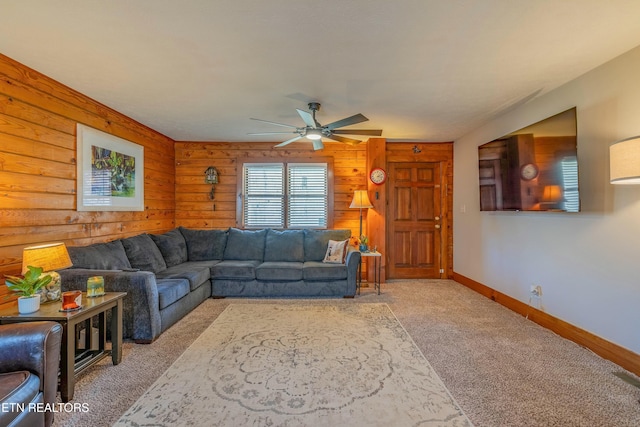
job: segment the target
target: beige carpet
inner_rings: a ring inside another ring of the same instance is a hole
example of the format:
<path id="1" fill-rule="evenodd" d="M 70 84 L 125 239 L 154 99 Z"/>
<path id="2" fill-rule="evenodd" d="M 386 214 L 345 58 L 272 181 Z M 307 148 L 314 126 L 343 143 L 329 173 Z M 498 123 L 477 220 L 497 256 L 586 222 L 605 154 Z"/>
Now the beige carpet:
<path id="1" fill-rule="evenodd" d="M 377 303 L 387 303 L 473 424 L 477 426 L 560 426 L 636 427 L 640 425 L 640 389 L 617 377 L 620 372 L 638 378 L 587 350 L 554 334 L 511 311 L 455 282 L 448 280 L 408 280 L 383 283 L 381 295 L 376 295 L 371 288 L 363 288 L 362 294 L 354 299 L 327 299 L 303 300 L 309 303 L 335 306 Z M 93 427 L 112 426 L 132 405 L 211 324 L 231 304 L 299 304 L 301 300 L 224 299 L 218 300 L 209 299 L 164 333 L 151 346 L 125 342 L 123 360 L 118 366 L 112 366 L 109 357 L 87 370 L 77 380 L 74 403 L 86 404 L 83 410 L 55 413 L 54 427 Z"/>
<path id="2" fill-rule="evenodd" d="M 231 304 L 214 322 L 124 415 L 115 426 L 190 426 L 203 424 L 219 426 L 393 426 L 472 426 L 419 350 L 386 304 L 317 305 L 302 302 L 298 304 Z"/>

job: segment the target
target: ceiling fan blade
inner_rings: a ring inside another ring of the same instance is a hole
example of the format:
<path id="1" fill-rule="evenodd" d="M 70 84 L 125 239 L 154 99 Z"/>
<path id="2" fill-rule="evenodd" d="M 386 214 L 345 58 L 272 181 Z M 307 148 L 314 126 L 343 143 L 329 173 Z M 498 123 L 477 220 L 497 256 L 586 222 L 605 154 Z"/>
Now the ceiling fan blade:
<path id="1" fill-rule="evenodd" d="M 324 146 L 321 140 L 312 140 L 313 145 L 313 149 L 316 150 L 320 150 L 324 148 Z"/>
<path id="2" fill-rule="evenodd" d="M 353 139 L 340 136 L 336 135 L 332 135 L 327 138 L 329 138 L 333 140 L 349 144 L 354 145 L 361 143 L 363 141 L 359 140 Z"/>
<path id="3" fill-rule="evenodd" d="M 303 120 L 308 127 L 310 127 L 315 128 L 321 126 L 315 120 L 312 114 L 309 113 L 303 110 L 297 109 L 296 109 Z"/>
<path id="4" fill-rule="evenodd" d="M 355 124 L 363 122 L 368 120 L 368 118 L 361 114 L 358 114 L 351 116 L 341 120 L 336 121 L 322 127 L 332 130 L 338 128 Z"/>
<path id="5" fill-rule="evenodd" d="M 251 120 L 253 120 L 271 124 L 284 127 L 292 128 L 296 129 L 298 127 L 290 125 L 276 122 L 259 119 L 255 118 L 251 118 Z"/>
<path id="6" fill-rule="evenodd" d="M 369 129 L 357 129 L 341 130 L 335 129 L 337 130 L 332 130 L 332 133 L 337 134 L 347 134 L 362 135 L 377 136 L 381 136 L 382 132 L 382 130 L 378 129 L 379 130 Z"/>
<path id="7" fill-rule="evenodd" d="M 297 133 L 294 131 L 295 132 L 288 131 L 290 132 L 268 132 L 250 133 L 246 134 L 249 135 L 273 135 L 282 134 L 286 134 Z"/>
<path id="8" fill-rule="evenodd" d="M 302 136 L 297 136 L 295 137 L 290 139 L 274 146 L 274 148 L 278 147 L 282 147 L 291 143 L 297 140 L 302 138 Z"/>

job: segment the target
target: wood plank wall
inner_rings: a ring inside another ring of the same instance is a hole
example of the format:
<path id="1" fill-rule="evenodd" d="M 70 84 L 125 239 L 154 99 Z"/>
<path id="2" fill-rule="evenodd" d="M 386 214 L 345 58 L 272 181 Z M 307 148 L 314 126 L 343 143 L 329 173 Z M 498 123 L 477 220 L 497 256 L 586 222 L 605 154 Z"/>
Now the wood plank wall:
<path id="1" fill-rule="evenodd" d="M 22 250 L 25 246 L 61 241 L 70 246 L 107 241 L 144 232 L 164 232 L 174 227 L 175 210 L 175 169 L 173 140 L 5 56 L 0 55 L 0 307 L 15 303 L 12 299 L 4 300 L 8 290 L 4 284 L 4 274 L 20 274 Z M 75 135 L 78 122 L 145 146 L 145 210 L 140 212 L 76 212 L 76 146 Z"/>
<path id="2" fill-rule="evenodd" d="M 329 157 L 334 158 L 334 221 L 333 228 L 339 229 L 343 228 L 352 230 L 352 235 L 357 235 L 359 231 L 359 210 L 349 208 L 355 190 L 367 188 L 366 159 L 366 144 L 351 146 L 340 143 L 325 142 L 325 150 L 313 151 L 310 143 L 300 142 L 294 143 L 285 148 L 272 148 L 276 143 L 252 142 L 184 142 L 180 141 L 175 144 L 176 178 L 176 224 L 183 227 L 203 229 L 223 229 L 229 227 L 240 227 L 236 222 L 238 172 L 238 160 L 245 158 L 257 161 L 276 158 L 285 160 L 290 159 Z M 219 183 L 215 187 L 215 196 L 213 201 L 208 199 L 211 185 L 204 183 L 204 171 L 210 166 L 214 166 L 219 172 Z"/>
<path id="3" fill-rule="evenodd" d="M 369 164 L 375 156 L 366 150 L 374 146 L 385 155 L 374 165 L 386 168 L 389 161 L 435 162 L 445 162 L 443 182 L 446 187 L 445 198 L 443 202 L 443 237 L 445 244 L 443 267 L 445 271 L 444 277 L 452 277 L 453 241 L 452 237 L 453 143 L 387 143 L 380 138 L 356 146 L 327 142 L 324 150 L 315 152 L 304 142 L 293 143 L 287 148 L 273 149 L 274 143 L 226 142 L 195 142 L 179 141 L 175 143 L 176 177 L 176 225 L 190 228 L 207 229 L 221 229 L 240 226 L 236 222 L 238 171 L 238 159 L 248 158 L 257 161 L 276 158 L 281 159 L 330 157 L 334 159 L 334 228 L 349 228 L 354 236 L 359 233 L 359 210 L 349 208 L 355 190 L 369 188 L 371 198 L 376 190 L 381 192 L 381 200 L 384 201 L 384 186 L 372 187 L 368 179 Z M 215 200 L 209 200 L 210 185 L 204 183 L 204 171 L 210 166 L 215 166 L 219 172 L 219 183 L 215 187 Z M 374 240 L 383 251 L 385 211 L 381 208 L 377 226 L 383 232 Z M 363 225 L 364 230 L 368 230 L 365 210 Z M 422 151 L 417 154 L 412 151 L 415 145 Z"/>

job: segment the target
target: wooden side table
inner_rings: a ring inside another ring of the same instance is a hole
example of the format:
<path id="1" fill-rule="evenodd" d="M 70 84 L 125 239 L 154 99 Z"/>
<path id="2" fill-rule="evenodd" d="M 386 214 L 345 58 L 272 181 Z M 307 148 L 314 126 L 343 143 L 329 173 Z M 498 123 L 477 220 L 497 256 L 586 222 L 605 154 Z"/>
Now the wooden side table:
<path id="1" fill-rule="evenodd" d="M 359 274 L 357 288 L 357 292 L 358 296 L 360 293 L 362 278 L 362 262 L 363 258 L 368 257 L 373 257 L 374 263 L 374 291 L 378 290 L 376 291 L 379 296 L 381 292 L 381 277 L 382 255 L 379 251 L 373 251 L 371 252 L 361 252 L 361 257 L 359 267 Z"/>
<path id="2" fill-rule="evenodd" d="M 73 399 L 75 381 L 75 377 L 90 366 L 111 354 L 113 365 L 119 364 L 122 358 L 122 335 L 123 299 L 126 293 L 118 292 L 108 292 L 103 296 L 88 298 L 83 291 L 82 300 L 82 308 L 76 311 L 68 312 L 61 312 L 61 302 L 44 303 L 38 311 L 28 314 L 18 314 L 17 307 L 0 311 L 0 324 L 48 320 L 60 323 L 63 328 L 60 367 L 60 390 L 62 402 L 67 402 Z M 85 326 L 85 338 L 84 349 L 80 350 L 76 345 L 76 326 L 84 322 Z M 106 313 L 111 310 L 110 330 L 111 334 L 111 349 L 106 349 Z M 96 343 L 93 342 L 92 321 L 93 317 L 97 317 L 98 329 L 98 337 L 97 349 L 93 349 Z"/>

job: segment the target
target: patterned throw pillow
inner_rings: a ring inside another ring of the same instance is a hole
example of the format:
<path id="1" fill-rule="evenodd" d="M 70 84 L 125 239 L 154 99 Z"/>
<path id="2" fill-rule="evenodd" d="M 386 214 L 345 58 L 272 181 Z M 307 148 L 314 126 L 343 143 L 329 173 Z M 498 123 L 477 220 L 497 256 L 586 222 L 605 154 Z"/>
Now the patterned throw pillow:
<path id="1" fill-rule="evenodd" d="M 324 263 L 333 263 L 344 264 L 346 258 L 347 252 L 347 248 L 349 240 L 348 239 L 343 241 L 339 241 L 329 240 L 327 250 L 325 256 L 323 260 Z"/>

